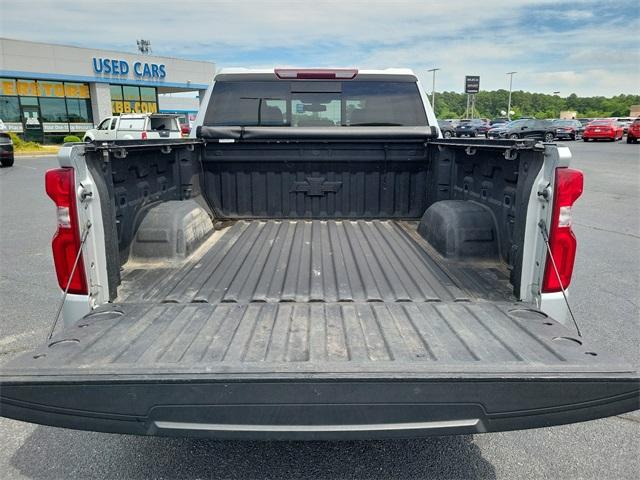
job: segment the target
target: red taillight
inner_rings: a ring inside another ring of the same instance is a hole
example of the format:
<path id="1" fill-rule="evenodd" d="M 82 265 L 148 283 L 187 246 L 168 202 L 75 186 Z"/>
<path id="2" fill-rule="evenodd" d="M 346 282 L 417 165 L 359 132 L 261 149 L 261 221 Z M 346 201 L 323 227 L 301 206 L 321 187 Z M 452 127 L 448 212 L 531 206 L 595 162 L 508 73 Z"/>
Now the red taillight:
<path id="1" fill-rule="evenodd" d="M 542 287 L 542 293 L 558 292 L 569 286 L 571 279 L 574 265 L 577 243 L 571 227 L 571 210 L 574 203 L 583 192 L 583 175 L 581 171 L 567 168 L 558 168 L 556 171 L 552 218 L 549 230 L 549 240 L 550 248 L 558 273 L 554 269 L 550 256 L 547 257 Z"/>
<path id="2" fill-rule="evenodd" d="M 281 79 L 326 79 L 330 80 L 347 79 L 354 79 L 358 73 L 358 69 L 289 69 L 277 68 L 273 70 L 277 77 Z"/>
<path id="3" fill-rule="evenodd" d="M 143 140 L 147 140 L 147 132 L 143 131 L 141 134 L 141 139 Z"/>
<path id="4" fill-rule="evenodd" d="M 72 168 L 59 168 L 47 171 L 45 177 L 45 185 L 47 194 L 55 202 L 57 209 L 57 219 L 58 227 L 52 241 L 53 258 L 60 288 L 64 290 L 67 286 L 81 243 L 77 214 L 74 171 Z M 68 292 L 75 294 L 87 294 L 88 290 L 82 257 L 81 255 L 70 282 Z"/>

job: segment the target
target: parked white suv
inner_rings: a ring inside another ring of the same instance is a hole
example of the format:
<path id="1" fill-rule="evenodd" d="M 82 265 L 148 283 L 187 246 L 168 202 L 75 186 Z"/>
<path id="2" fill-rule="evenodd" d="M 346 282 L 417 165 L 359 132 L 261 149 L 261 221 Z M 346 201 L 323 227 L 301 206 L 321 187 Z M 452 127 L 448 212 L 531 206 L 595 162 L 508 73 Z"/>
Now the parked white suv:
<path id="1" fill-rule="evenodd" d="M 85 142 L 122 140 L 141 140 L 156 139 L 181 138 L 180 126 L 176 115 L 168 114 L 128 114 L 124 115 L 116 116 L 106 118 L 99 124 L 97 128 L 91 129 L 86 132 L 83 138 Z"/>

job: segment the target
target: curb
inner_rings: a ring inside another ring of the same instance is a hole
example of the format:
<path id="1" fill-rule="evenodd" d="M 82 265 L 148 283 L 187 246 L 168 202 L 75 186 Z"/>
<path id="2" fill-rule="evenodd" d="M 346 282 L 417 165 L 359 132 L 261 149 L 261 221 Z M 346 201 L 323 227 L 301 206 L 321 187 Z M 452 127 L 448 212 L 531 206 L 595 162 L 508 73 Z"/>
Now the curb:
<path id="1" fill-rule="evenodd" d="M 14 152 L 14 157 L 18 158 L 23 157 L 32 157 L 57 156 L 59 152 L 55 151 L 56 152 L 50 151 L 52 152 Z"/>

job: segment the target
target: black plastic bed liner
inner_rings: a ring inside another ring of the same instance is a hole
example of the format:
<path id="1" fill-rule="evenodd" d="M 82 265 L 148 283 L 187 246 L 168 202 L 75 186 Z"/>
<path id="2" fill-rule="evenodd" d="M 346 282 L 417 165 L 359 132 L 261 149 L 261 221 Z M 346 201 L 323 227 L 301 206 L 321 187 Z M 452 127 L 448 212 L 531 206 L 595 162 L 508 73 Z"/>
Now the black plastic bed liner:
<path id="1" fill-rule="evenodd" d="M 63 427 L 123 433 L 269 439 L 340 439 L 470 433 L 548 426 L 614 415 L 639 408 L 639 374 L 544 314 L 512 299 L 500 290 L 506 279 L 499 269 L 463 267 L 440 259 L 419 239 L 410 224 L 387 221 L 239 221 L 183 266 L 131 271 L 125 279 L 121 301 L 101 307 L 74 325 L 62 330 L 47 344 L 10 362 L 0 374 L 0 414 L 12 418 Z"/>
<path id="2" fill-rule="evenodd" d="M 474 298 L 493 300 L 513 299 L 507 271 L 501 263 L 449 262 L 438 255 L 416 232 L 416 222 L 347 220 L 241 220 L 225 229 L 224 234 L 212 244 L 201 247 L 201 253 L 182 265 L 157 267 L 152 265 L 128 268 L 120 288 L 119 302 L 171 302 L 178 303 L 201 302 L 211 303 L 226 302 L 418 302 L 467 301 Z"/>
<path id="3" fill-rule="evenodd" d="M 612 361 L 604 354 L 586 345 L 572 333 L 543 314 L 514 303 L 479 302 L 408 303 L 366 302 L 318 304 L 311 303 L 199 304 L 126 304 L 103 307 L 95 311 L 78 324 L 59 333 L 50 343 L 20 361 L 21 369 L 58 374 L 179 373 L 219 372 L 244 374 L 249 373 L 424 373 L 428 371 L 501 373 L 545 370 L 547 374 L 561 373 L 567 370 L 591 372 Z"/>

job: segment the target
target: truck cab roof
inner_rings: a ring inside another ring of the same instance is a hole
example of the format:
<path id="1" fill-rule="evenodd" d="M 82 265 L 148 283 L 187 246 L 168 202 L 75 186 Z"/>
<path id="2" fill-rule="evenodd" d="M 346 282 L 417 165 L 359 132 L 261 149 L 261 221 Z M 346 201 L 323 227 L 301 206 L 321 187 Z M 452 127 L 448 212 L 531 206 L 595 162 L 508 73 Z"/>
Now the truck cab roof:
<path id="1" fill-rule="evenodd" d="M 165 118 L 169 117 L 176 118 L 180 115 L 168 113 L 136 113 L 134 114 L 129 114 L 113 115 L 112 118 L 117 117 L 122 119 L 133 118 L 148 118 L 146 117 L 153 118 L 160 117 Z"/>
<path id="2" fill-rule="evenodd" d="M 417 77 L 412 69 L 404 68 L 370 69 L 344 68 L 322 68 L 290 67 L 282 68 L 278 67 L 271 69 L 256 69 L 233 67 L 235 68 L 224 68 L 219 71 L 215 77 L 215 81 L 227 80 L 231 80 L 235 77 L 246 79 L 250 77 L 254 79 L 266 80 L 283 79 L 292 80 L 299 79 L 314 80 L 312 79 L 323 80 L 357 80 L 366 77 L 366 79 L 373 79 L 381 77 L 388 78 L 392 77 L 396 80 L 403 79 L 406 81 L 416 81 Z M 334 78 L 329 77 L 333 73 L 337 73 Z M 298 76 L 291 75 L 296 72 L 300 72 Z M 282 76 L 282 72 L 286 72 L 286 76 Z"/>

